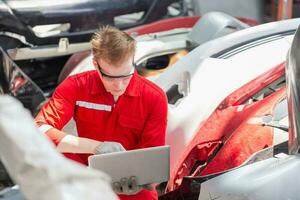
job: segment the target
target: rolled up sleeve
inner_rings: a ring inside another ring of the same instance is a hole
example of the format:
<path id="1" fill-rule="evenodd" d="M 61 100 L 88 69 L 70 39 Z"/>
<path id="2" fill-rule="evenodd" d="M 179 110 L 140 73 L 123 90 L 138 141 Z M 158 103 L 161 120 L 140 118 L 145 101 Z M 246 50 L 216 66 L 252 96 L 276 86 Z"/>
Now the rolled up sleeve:
<path id="1" fill-rule="evenodd" d="M 49 100 L 43 107 L 35 118 L 35 122 L 39 129 L 44 133 L 57 145 L 65 135 L 64 133 L 60 131 L 65 125 L 65 124 L 69 122 L 72 117 L 74 113 L 75 106 L 76 100 L 76 90 L 78 93 L 78 87 L 74 78 L 70 77 L 60 84 L 55 91 L 52 96 Z"/>

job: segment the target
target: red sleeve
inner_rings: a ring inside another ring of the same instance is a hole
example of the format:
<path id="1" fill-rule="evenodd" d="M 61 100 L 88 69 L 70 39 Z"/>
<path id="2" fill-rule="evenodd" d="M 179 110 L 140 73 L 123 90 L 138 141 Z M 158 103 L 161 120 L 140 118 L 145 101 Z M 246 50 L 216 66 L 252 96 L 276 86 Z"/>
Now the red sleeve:
<path id="1" fill-rule="evenodd" d="M 49 128 L 45 130 L 45 134 L 57 145 L 65 135 L 64 133 L 60 131 L 69 121 L 73 117 L 76 101 L 76 91 L 79 91 L 74 77 L 69 77 L 59 85 L 48 102 L 44 105 L 35 119 L 35 122 L 39 128 L 46 125 Z M 48 129 L 52 126 L 53 128 Z"/>
<path id="2" fill-rule="evenodd" d="M 167 98 L 165 94 L 166 93 L 161 92 L 159 96 L 153 100 L 151 100 L 153 106 L 153 101 L 155 105 L 156 106 L 151 107 L 149 114 L 146 120 L 142 134 L 141 140 L 139 141 L 137 149 L 138 148 L 142 148 L 165 145 L 165 138 L 167 123 L 167 113 L 168 107 Z"/>

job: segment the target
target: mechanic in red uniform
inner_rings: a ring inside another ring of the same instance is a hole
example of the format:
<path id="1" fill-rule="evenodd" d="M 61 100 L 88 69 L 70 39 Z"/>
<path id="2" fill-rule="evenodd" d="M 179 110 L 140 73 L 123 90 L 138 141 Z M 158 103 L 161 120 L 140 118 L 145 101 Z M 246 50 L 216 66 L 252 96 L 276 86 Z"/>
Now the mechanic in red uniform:
<path id="1" fill-rule="evenodd" d="M 134 68 L 133 62 L 136 46 L 135 40 L 127 34 L 111 26 L 105 26 L 94 34 L 91 41 L 93 56 L 93 63 L 96 69 L 78 74 L 69 77 L 58 86 L 50 100 L 46 103 L 37 116 L 35 120 L 41 131 L 45 133 L 57 146 L 58 150 L 63 153 L 73 153 L 67 155 L 72 159 L 87 165 L 87 159 L 88 155 L 157 146 L 165 145 L 165 134 L 167 122 L 167 99 L 164 91 L 151 82 L 138 75 Z M 151 191 L 139 188 L 134 195 L 119 194 L 120 199 L 140 199 L 144 200 L 153 199 L 157 199 L 157 194 L 155 190 Z M 73 118 L 75 120 L 77 129 L 78 136 L 70 135 L 60 130 Z"/>

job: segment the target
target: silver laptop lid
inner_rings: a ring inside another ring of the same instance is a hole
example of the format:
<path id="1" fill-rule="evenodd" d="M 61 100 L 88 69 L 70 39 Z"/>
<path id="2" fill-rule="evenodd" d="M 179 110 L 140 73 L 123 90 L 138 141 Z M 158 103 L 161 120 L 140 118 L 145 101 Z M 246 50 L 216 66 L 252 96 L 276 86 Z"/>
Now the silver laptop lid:
<path id="1" fill-rule="evenodd" d="M 137 184 L 140 185 L 163 182 L 169 180 L 169 164 L 170 146 L 160 146 L 158 147 L 154 147 L 121 152 L 110 153 L 106 154 L 96 155 L 90 156 L 88 159 L 89 167 L 100 170 L 106 173 L 111 176 L 112 182 L 119 182 L 121 178 L 134 176 L 137 177 Z"/>

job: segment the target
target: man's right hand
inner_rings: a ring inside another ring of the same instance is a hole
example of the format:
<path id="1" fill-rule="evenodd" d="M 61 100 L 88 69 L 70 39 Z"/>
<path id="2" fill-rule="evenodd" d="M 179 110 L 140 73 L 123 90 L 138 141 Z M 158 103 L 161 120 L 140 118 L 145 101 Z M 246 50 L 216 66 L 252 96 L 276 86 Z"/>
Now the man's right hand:
<path id="1" fill-rule="evenodd" d="M 101 144 L 96 147 L 94 151 L 94 154 L 102 154 L 116 152 L 122 151 L 126 151 L 126 149 L 122 146 L 123 145 L 117 142 L 101 142 Z"/>

